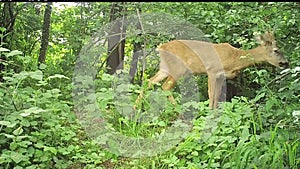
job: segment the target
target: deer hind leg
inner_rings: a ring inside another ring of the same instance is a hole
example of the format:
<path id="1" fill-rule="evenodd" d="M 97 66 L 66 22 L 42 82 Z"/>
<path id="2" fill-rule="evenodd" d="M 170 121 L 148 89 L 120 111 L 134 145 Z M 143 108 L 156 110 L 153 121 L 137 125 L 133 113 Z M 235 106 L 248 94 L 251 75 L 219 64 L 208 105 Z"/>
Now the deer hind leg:
<path id="1" fill-rule="evenodd" d="M 176 81 L 173 77 L 169 75 L 167 79 L 162 86 L 162 89 L 166 91 L 169 90 L 170 90 L 175 86 L 176 82 Z M 168 97 L 170 101 L 173 105 L 177 103 L 176 102 L 173 96 L 171 95 Z"/>
<path id="2" fill-rule="evenodd" d="M 226 81 L 226 79 L 224 73 L 221 72 L 213 75 L 209 75 L 208 78 L 208 91 L 210 103 L 209 102 L 209 107 L 213 109 L 216 109 L 218 106 L 218 102 L 220 101 L 221 91 L 222 93 L 222 88 Z"/>
<path id="3" fill-rule="evenodd" d="M 153 84 L 161 81 L 167 77 L 168 77 L 168 74 L 164 72 L 160 71 L 158 71 L 153 77 L 149 79 L 148 84 L 148 85 L 147 89 L 151 88 Z M 135 104 L 133 108 L 136 109 L 136 106 L 140 101 L 143 97 L 144 93 L 144 92 L 143 88 L 142 90 L 137 98 L 135 102 Z"/>

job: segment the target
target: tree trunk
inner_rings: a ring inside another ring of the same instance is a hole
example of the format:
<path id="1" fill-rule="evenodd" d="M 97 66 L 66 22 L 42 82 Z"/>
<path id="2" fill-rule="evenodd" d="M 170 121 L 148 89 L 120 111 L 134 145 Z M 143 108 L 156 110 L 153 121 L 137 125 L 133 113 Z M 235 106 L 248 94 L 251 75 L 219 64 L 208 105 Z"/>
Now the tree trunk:
<path id="1" fill-rule="evenodd" d="M 129 72 L 131 80 L 131 83 L 134 83 L 134 78 L 136 74 L 137 70 L 138 61 L 139 61 L 138 59 L 143 55 L 142 50 L 142 42 L 138 42 L 134 43 L 134 52 L 131 64 L 130 70 Z M 138 22 L 136 26 L 137 30 L 142 30 L 142 27 L 140 22 Z M 138 10 L 139 14 L 141 11 L 140 7 Z M 140 35 L 141 34 L 137 35 L 140 36 Z M 140 81 L 139 81 L 140 83 L 142 82 Z"/>
<path id="2" fill-rule="evenodd" d="M 108 40 L 108 50 L 107 69 L 107 73 L 111 74 L 115 73 L 115 71 L 119 69 L 123 69 L 124 52 L 125 42 L 125 36 L 126 28 L 123 22 L 123 19 L 116 19 L 119 17 L 124 18 L 124 11 L 126 10 L 124 6 L 125 2 L 117 2 L 112 4 L 110 16 L 110 22 L 113 23 Z"/>
<path id="3" fill-rule="evenodd" d="M 50 28 L 51 16 L 52 6 L 52 2 L 48 2 L 46 6 L 45 12 L 44 15 L 44 19 L 42 35 L 41 44 L 40 53 L 38 59 L 38 64 L 43 63 L 45 62 L 46 58 L 46 54 L 48 46 L 49 36 Z"/>
<path id="4" fill-rule="evenodd" d="M 6 29 L 4 33 L 3 31 L 3 34 L 8 34 L 13 31 L 14 26 L 17 14 L 18 14 L 18 11 L 15 11 L 15 9 L 16 3 L 8 2 L 4 2 L 3 7 L 1 4 L 1 18 L 0 27 L 4 27 Z M 6 40 L 7 36 L 2 37 L 4 38 L 0 38 L 0 43 L 2 47 L 9 48 L 7 45 L 7 42 L 9 41 Z"/>
<path id="5" fill-rule="evenodd" d="M 4 2 L 4 3 L 0 5 L 0 27 L 6 28 L 3 30 L 2 35 L 6 35 L 0 38 L 0 46 L 5 48 L 9 49 L 9 45 L 8 44 L 9 40 L 7 40 L 7 36 L 5 36 L 9 34 L 13 31 L 15 22 L 18 12 L 19 11 L 15 11 L 15 9 L 16 3 L 12 2 Z M 0 81 L 3 81 L 2 71 L 6 70 L 5 69 L 5 65 L 1 63 L 2 62 L 6 62 L 6 58 L 3 56 L 0 57 Z"/>

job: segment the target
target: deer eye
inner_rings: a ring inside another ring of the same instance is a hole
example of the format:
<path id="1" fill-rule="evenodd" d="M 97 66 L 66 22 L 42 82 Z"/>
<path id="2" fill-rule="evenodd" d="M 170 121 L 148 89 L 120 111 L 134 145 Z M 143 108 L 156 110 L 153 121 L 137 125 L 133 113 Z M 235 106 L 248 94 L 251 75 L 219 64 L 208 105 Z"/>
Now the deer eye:
<path id="1" fill-rule="evenodd" d="M 272 50 L 276 53 L 280 53 L 281 52 L 277 49 Z"/>

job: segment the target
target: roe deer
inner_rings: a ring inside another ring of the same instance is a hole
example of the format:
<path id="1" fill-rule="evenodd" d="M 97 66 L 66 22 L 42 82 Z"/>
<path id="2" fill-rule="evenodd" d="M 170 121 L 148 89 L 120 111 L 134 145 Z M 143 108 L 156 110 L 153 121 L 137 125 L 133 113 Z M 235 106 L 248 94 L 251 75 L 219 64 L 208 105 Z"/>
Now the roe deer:
<path id="1" fill-rule="evenodd" d="M 260 42 L 259 46 L 253 49 L 248 50 L 244 50 L 236 48 L 227 43 L 215 44 L 203 41 L 189 40 L 174 40 L 163 44 L 158 47 L 158 51 L 160 56 L 160 69 L 156 74 L 156 75 L 149 79 L 149 87 L 153 84 L 161 81 L 167 78 L 167 79 L 162 86 L 163 90 L 168 90 L 172 89 L 179 78 L 188 72 L 195 74 L 199 74 L 206 73 L 208 76 L 209 107 L 213 109 L 217 108 L 222 87 L 226 78 L 229 79 L 234 78 L 241 69 L 245 68 L 258 63 L 267 62 L 279 68 L 283 68 L 288 66 L 288 61 L 284 56 L 282 52 L 278 49 L 274 36 L 272 32 L 267 32 L 257 38 Z M 136 105 L 143 96 L 143 90 L 138 97 L 135 104 Z M 171 102 L 175 102 L 171 97 Z"/>

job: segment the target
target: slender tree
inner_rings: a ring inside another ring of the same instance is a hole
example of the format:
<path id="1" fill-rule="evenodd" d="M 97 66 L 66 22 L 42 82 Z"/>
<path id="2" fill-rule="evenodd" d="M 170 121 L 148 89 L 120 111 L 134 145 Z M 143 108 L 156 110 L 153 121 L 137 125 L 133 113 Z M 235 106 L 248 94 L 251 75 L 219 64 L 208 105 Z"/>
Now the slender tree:
<path id="1" fill-rule="evenodd" d="M 44 15 L 44 19 L 42 35 L 41 44 L 40 53 L 38 59 L 38 64 L 45 62 L 46 58 L 46 55 L 48 46 L 49 36 L 50 28 L 51 16 L 52 6 L 52 2 L 48 2 L 46 6 L 45 12 Z"/>
<path id="2" fill-rule="evenodd" d="M 134 83 L 134 79 L 135 75 L 136 75 L 138 62 L 140 57 L 141 57 L 142 53 L 142 42 L 138 42 L 140 41 L 133 43 L 134 47 L 134 51 L 132 52 L 134 52 L 132 60 L 130 69 L 129 73 L 131 78 L 131 83 Z M 142 30 L 142 26 L 140 21 L 139 21 L 136 26 L 137 30 Z M 140 13 L 141 11 L 140 7 L 137 8 L 137 13 Z M 139 34 L 138 36 L 140 36 Z"/>

